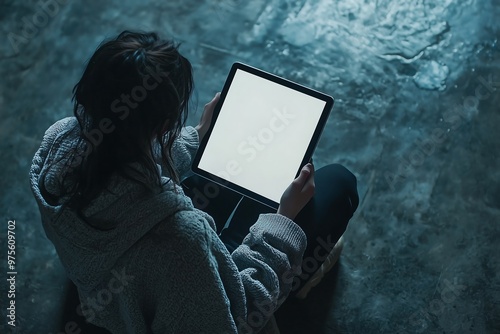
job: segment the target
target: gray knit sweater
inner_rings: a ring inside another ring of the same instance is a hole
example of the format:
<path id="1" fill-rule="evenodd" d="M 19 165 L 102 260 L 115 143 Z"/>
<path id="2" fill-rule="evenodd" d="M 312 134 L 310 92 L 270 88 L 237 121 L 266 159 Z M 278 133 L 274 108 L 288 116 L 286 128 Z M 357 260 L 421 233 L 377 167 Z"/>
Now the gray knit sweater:
<path id="1" fill-rule="evenodd" d="M 48 129 L 34 158 L 30 172 L 31 186 L 39 207 L 44 228 L 48 237 L 53 243 L 69 277 L 77 286 L 81 303 L 77 311 L 90 322 L 116 333 L 257 333 L 269 323 L 273 313 L 289 294 L 294 276 L 300 273 L 300 266 L 307 239 L 303 232 L 292 220 L 277 214 L 264 214 L 260 216 L 241 245 L 230 255 L 216 233 L 214 220 L 207 214 L 193 207 L 192 201 L 183 192 L 181 187 L 168 181 L 156 194 L 146 193 L 140 185 L 116 175 L 112 177 L 107 188 L 86 208 L 81 216 L 64 206 L 61 191 L 65 169 L 62 164 L 70 149 L 74 148 L 80 130 L 75 117 L 69 117 L 57 122 Z M 193 127 L 186 127 L 174 146 L 174 158 L 181 174 L 189 171 L 192 157 L 198 146 L 198 133 Z M 63 134 L 67 135 L 64 141 L 56 145 L 54 140 Z M 63 160 L 53 168 L 48 169 L 49 162 Z M 109 226 L 107 230 L 97 229 L 92 226 Z M 39 188 L 44 183 L 47 193 Z"/>

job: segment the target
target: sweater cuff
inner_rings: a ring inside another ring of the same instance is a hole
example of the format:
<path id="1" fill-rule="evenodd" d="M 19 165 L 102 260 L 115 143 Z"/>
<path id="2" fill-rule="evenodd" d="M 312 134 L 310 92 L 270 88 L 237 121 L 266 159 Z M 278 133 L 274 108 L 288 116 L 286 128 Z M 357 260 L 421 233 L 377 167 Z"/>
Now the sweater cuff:
<path id="1" fill-rule="evenodd" d="M 295 261 L 301 261 L 302 257 L 307 245 L 307 237 L 303 230 L 292 220 L 280 214 L 261 214 L 255 224 L 249 229 L 257 232 L 257 231 L 261 232 L 265 241 L 276 248 L 281 249 L 289 254 L 293 252 Z"/>

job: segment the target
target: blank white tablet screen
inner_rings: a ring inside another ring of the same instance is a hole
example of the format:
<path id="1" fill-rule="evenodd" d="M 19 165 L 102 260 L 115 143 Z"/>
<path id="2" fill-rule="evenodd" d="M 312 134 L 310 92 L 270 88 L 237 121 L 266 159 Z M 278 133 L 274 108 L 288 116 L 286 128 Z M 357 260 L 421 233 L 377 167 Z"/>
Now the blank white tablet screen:
<path id="1" fill-rule="evenodd" d="M 282 194 L 294 178 L 307 149 L 323 111 L 326 102 L 321 100 L 238 69 L 235 74 L 227 95 L 198 166 L 201 169 L 279 203 Z"/>

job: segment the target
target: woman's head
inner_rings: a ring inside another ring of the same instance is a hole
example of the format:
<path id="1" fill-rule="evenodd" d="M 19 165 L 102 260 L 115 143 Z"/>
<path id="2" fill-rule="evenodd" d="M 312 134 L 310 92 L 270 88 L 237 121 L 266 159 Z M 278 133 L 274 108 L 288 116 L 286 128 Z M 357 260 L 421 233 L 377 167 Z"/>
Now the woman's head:
<path id="1" fill-rule="evenodd" d="M 82 139 L 86 144 L 84 160 L 76 168 L 77 185 L 75 193 L 80 204 L 87 203 L 101 190 L 107 179 L 114 172 L 120 172 L 131 163 L 139 163 L 151 175 L 155 174 L 156 168 L 154 142 L 159 142 L 162 146 L 161 159 L 173 181 L 180 182 L 171 157 L 171 146 L 185 123 L 187 116 L 188 103 L 193 87 L 192 67 L 188 60 L 179 53 L 177 45 L 170 41 L 160 39 L 156 33 L 142 33 L 126 31 L 114 38 L 101 44 L 90 59 L 80 80 L 75 86 L 73 91 L 74 111 L 81 128 Z"/>
<path id="2" fill-rule="evenodd" d="M 117 131 L 129 131 L 135 136 L 145 134 L 156 135 L 163 131 L 167 122 L 174 128 L 178 120 L 184 122 L 189 98 L 193 87 L 192 70 L 190 62 L 178 52 L 178 48 L 173 42 L 160 39 L 156 33 L 141 33 L 125 31 L 115 38 L 104 43 L 99 47 L 89 61 L 81 79 L 74 88 L 75 111 L 78 116 L 86 116 L 95 123 L 100 119 L 107 118 L 117 122 Z"/>

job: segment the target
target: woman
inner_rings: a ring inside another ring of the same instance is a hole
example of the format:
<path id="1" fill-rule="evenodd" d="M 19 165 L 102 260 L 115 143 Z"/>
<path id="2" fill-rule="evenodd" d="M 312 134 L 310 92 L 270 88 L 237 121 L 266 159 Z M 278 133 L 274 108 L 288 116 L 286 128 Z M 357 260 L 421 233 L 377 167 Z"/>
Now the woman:
<path id="1" fill-rule="evenodd" d="M 53 243 L 69 277 L 77 287 L 81 303 L 76 311 L 90 322 L 115 333 L 256 333 L 273 324 L 273 314 L 291 292 L 303 297 L 310 288 L 313 272 L 324 262 L 323 271 L 334 264 L 328 256 L 338 256 L 339 240 L 357 206 L 356 178 L 341 165 L 329 165 L 315 172 L 311 164 L 306 165 L 282 196 L 279 209 L 274 213 L 226 189 L 220 189 L 203 211 L 195 207 L 191 198 L 198 191 L 216 186 L 194 176 L 183 178 L 190 169 L 191 160 L 208 128 L 218 95 L 206 105 L 199 126 L 185 127 L 189 99 L 193 88 L 192 67 L 173 43 L 159 38 L 155 33 L 125 32 L 101 45 L 90 59 L 81 79 L 74 88 L 74 116 L 58 121 L 47 130 L 30 171 L 32 189 L 40 209 L 44 230 Z M 231 214 L 229 227 L 220 232 Z"/>

